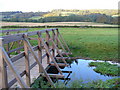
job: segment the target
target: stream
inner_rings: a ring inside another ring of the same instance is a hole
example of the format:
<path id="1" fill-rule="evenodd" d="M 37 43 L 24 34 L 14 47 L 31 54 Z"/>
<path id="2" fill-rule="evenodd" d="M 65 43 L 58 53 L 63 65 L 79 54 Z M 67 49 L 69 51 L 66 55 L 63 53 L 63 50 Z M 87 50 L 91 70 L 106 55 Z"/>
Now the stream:
<path id="1" fill-rule="evenodd" d="M 93 69 L 96 67 L 89 67 L 89 63 L 92 62 L 96 62 L 93 60 L 86 60 L 82 59 L 78 59 L 76 60 L 75 60 L 71 63 L 69 67 L 61 67 L 61 70 L 64 71 L 72 71 L 72 72 L 69 76 L 68 78 L 70 78 L 69 82 L 67 83 L 69 83 L 75 80 L 81 80 L 85 83 L 93 81 L 100 80 L 105 81 L 109 79 L 117 78 L 117 76 L 113 76 L 101 75 L 102 74 L 95 72 Z M 57 68 L 56 70 L 54 66 L 52 66 L 48 69 L 48 73 L 52 73 L 57 74 L 58 73 Z M 68 73 L 63 73 L 63 75 L 65 75 L 66 78 L 68 75 Z M 63 82 L 65 80 L 58 80 Z M 99 62 L 99 60 L 96 61 Z"/>

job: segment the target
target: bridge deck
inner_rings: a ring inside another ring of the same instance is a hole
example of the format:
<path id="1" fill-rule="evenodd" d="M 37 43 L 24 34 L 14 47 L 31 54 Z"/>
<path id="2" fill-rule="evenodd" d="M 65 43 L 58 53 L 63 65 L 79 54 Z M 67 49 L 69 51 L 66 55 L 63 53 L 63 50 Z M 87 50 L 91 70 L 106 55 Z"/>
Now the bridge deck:
<path id="1" fill-rule="evenodd" d="M 17 71 L 22 72 L 24 69 L 25 71 L 25 58 L 24 57 L 20 59 L 15 62 L 14 61 L 14 65 L 17 70 Z M 31 82 L 35 82 L 33 81 L 40 75 L 39 70 L 39 66 L 37 65 L 32 69 L 31 69 L 30 73 L 31 71 Z M 14 79 L 14 75 L 13 74 L 9 68 L 7 68 L 8 77 L 8 81 L 12 81 L 10 80 Z M 49 64 L 47 64 L 47 58 L 46 56 L 43 60 L 42 58 L 42 64 L 45 70 L 47 68 Z M 33 58 L 32 54 L 30 54 L 30 59 L 29 57 L 30 63 L 31 66 L 35 61 L 34 56 Z M 18 86 L 19 88 L 19 84 L 17 83 L 15 83 L 12 87 L 14 88 Z M 26 79 L 25 78 L 27 77 L 23 76 L 22 79 L 23 77 L 25 82 Z M 36 57 L 37 55 L 37 51 L 35 51 Z M 45 54 L 45 51 L 42 51 L 43 54 Z M 56 53 L 55 52 L 55 54 L 56 54 Z M 51 62 L 51 59 L 50 60 Z"/>

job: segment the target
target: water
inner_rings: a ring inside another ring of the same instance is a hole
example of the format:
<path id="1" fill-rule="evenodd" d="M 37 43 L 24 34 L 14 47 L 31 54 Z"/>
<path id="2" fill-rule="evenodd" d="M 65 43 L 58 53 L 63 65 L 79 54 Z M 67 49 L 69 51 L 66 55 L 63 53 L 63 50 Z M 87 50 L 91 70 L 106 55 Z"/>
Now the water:
<path id="1" fill-rule="evenodd" d="M 83 80 L 83 82 L 87 83 L 88 82 L 95 81 L 101 79 L 103 81 L 110 79 L 116 78 L 118 76 L 113 76 L 101 75 L 100 73 L 96 73 L 93 69 L 96 67 L 90 67 L 88 66 L 90 62 L 93 62 L 93 60 L 88 60 L 78 59 L 74 61 L 73 61 L 69 67 L 64 67 L 60 69 L 63 71 L 72 71 L 72 72 L 69 77 L 70 78 L 69 82 L 71 82 L 75 80 L 81 80 L 79 79 Z M 51 73 L 56 73 L 57 75 L 58 72 L 56 68 L 56 71 L 54 67 L 52 67 L 48 70 L 50 74 Z M 66 76 L 64 77 L 67 77 L 68 73 L 64 73 L 62 74 Z"/>

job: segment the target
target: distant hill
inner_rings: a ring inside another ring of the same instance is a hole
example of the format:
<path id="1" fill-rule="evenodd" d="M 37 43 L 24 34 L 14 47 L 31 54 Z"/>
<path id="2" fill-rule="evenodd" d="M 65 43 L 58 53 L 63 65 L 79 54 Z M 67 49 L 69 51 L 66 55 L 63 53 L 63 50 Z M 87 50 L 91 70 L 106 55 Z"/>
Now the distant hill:
<path id="1" fill-rule="evenodd" d="M 49 13 L 45 14 L 44 17 L 57 16 L 63 16 L 76 15 L 88 15 L 94 13 L 104 14 L 112 16 L 113 15 L 118 15 L 118 10 L 112 9 L 97 9 L 83 10 L 75 10 L 77 9 L 70 10 L 60 9 L 57 9 L 53 10 Z"/>
<path id="2" fill-rule="evenodd" d="M 99 9 L 83 10 L 79 10 L 75 9 L 71 10 L 61 9 L 56 9 L 49 12 L 26 12 L 18 11 L 6 12 L 2 12 L 2 19 L 3 21 L 14 22 L 43 22 L 41 23 L 48 22 L 94 22 L 101 23 L 114 24 L 118 24 L 118 10 L 110 9 Z"/>
<path id="3" fill-rule="evenodd" d="M 4 19 L 17 18 L 27 18 L 38 17 L 39 15 L 39 17 L 44 15 L 45 14 L 50 13 L 48 12 L 29 12 L 15 11 L 10 11 L 12 12 L 0 12 L 1 13 L 2 13 L 2 18 Z"/>

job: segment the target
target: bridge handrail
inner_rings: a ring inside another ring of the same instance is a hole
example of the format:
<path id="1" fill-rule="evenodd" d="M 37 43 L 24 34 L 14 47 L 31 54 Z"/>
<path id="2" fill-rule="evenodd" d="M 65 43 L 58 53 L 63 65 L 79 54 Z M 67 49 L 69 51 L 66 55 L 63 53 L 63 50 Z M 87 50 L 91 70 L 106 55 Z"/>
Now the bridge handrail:
<path id="1" fill-rule="evenodd" d="M 2 43 L 5 44 L 9 43 L 20 40 L 23 40 L 23 35 L 26 34 L 28 36 L 37 35 L 39 31 L 39 33 L 45 33 L 46 31 L 59 30 L 56 28 L 52 28 L 54 29 L 48 29 L 35 31 L 22 33 L 12 35 L 2 36 L 0 38 L 4 39 L 3 40 Z"/>
<path id="2" fill-rule="evenodd" d="M 4 30 L 0 30 L 0 34 L 1 33 L 13 32 L 26 31 L 28 31 L 28 28 L 19 28 L 21 29 L 16 29 Z"/>

